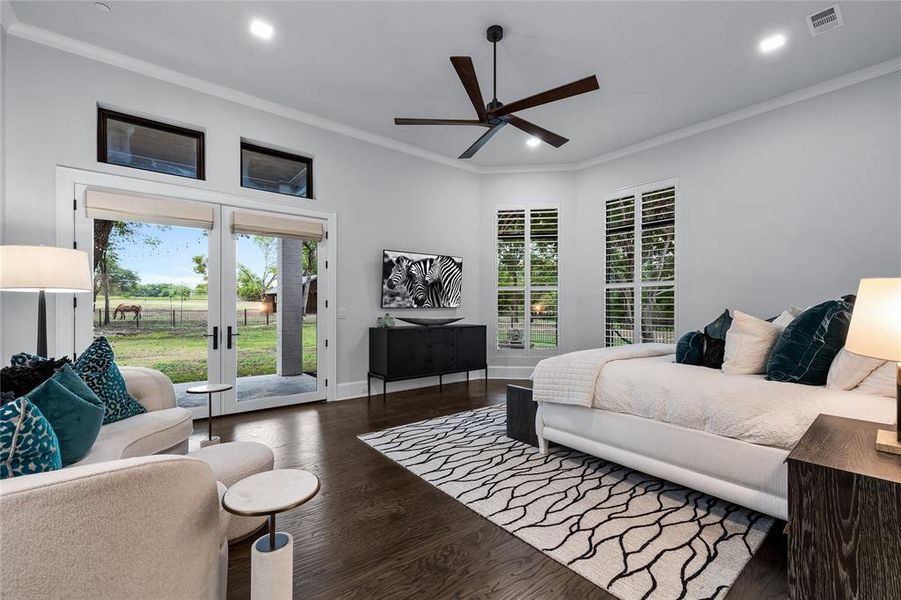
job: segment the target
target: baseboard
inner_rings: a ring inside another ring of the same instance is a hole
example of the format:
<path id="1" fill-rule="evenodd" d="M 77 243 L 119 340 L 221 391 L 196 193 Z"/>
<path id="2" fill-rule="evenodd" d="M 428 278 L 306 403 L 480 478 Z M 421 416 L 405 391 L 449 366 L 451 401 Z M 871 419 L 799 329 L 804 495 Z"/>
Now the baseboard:
<path id="1" fill-rule="evenodd" d="M 489 379 L 528 379 L 535 367 L 529 366 L 489 366 L 488 371 Z M 386 384 L 388 393 L 435 386 L 439 385 L 438 377 L 427 377 L 424 378 L 393 382 Z M 367 396 L 366 379 L 352 382 L 339 383 L 335 400 L 344 400 Z M 466 382 L 466 373 L 444 375 L 443 379 L 444 383 Z M 380 395 L 382 390 L 382 383 L 380 379 L 372 378 L 372 395 Z M 479 380 L 484 379 L 484 371 L 471 371 L 469 380 Z"/>
<path id="2" fill-rule="evenodd" d="M 533 366 L 489 366 L 489 379 L 520 379 L 524 380 L 529 379 L 535 367 Z"/>
<path id="3" fill-rule="evenodd" d="M 440 385 L 438 376 L 413 379 L 387 383 L 387 393 L 436 386 Z M 367 396 L 366 380 L 339 383 L 337 393 L 337 400 L 343 400 Z M 466 373 L 447 374 L 443 378 L 444 383 L 466 382 Z M 372 377 L 372 395 L 382 395 L 382 380 Z M 484 371 L 471 371 L 470 380 L 484 379 Z M 494 378 L 491 372 L 489 377 Z"/>

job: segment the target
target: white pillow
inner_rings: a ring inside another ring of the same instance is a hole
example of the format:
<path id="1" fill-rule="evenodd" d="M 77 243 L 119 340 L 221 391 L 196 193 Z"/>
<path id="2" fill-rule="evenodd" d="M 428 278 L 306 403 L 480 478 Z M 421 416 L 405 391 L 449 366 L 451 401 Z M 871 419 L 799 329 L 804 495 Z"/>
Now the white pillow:
<path id="1" fill-rule="evenodd" d="M 896 371 L 897 367 L 895 362 L 889 361 L 876 369 L 859 384 L 853 391 L 892 398 L 896 398 Z"/>
<path id="2" fill-rule="evenodd" d="M 827 377 L 826 387 L 831 389 L 846 390 L 852 390 L 876 369 L 883 365 L 885 361 L 852 353 L 842 348 L 836 356 L 831 365 Z"/>
<path id="3" fill-rule="evenodd" d="M 733 321 L 726 335 L 722 372 L 730 374 L 757 374 L 766 372 L 767 360 L 784 327 L 735 310 L 733 314 Z"/>
<path id="4" fill-rule="evenodd" d="M 780 314 L 777 318 L 772 321 L 772 323 L 779 326 L 784 329 L 786 327 L 799 315 L 806 309 L 795 305 L 792 305 Z"/>

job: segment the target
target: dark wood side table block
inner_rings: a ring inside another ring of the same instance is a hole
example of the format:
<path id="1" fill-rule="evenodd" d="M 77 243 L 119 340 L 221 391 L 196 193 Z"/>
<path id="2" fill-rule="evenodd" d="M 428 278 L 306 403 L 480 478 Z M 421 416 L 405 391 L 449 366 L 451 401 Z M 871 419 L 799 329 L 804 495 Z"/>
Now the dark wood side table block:
<path id="1" fill-rule="evenodd" d="M 820 599 L 846 599 L 877 600 L 901 598 L 901 456 L 876 451 L 876 430 L 887 425 L 820 414 L 788 457 L 789 540 L 788 545 L 789 590 L 793 600 Z"/>
<path id="2" fill-rule="evenodd" d="M 507 419 L 507 437 L 537 447 L 538 441 L 535 424 L 537 409 L 537 403 L 532 400 L 532 389 L 514 385 L 507 385 L 506 411 Z"/>

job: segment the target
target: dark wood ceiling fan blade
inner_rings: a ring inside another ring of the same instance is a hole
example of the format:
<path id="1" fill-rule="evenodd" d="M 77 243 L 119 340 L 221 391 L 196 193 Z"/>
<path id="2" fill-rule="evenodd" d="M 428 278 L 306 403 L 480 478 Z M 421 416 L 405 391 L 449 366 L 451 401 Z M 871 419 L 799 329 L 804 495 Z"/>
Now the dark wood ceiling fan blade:
<path id="1" fill-rule="evenodd" d="M 475 120 L 453 119 L 410 118 L 394 118 L 395 125 L 458 125 L 473 126 L 492 127 L 486 122 Z"/>
<path id="2" fill-rule="evenodd" d="M 486 132 L 462 154 L 460 155 L 459 159 L 466 159 L 470 158 L 480 149 L 501 129 L 507 124 L 504 120 L 502 122 L 494 126 Z"/>
<path id="3" fill-rule="evenodd" d="M 504 105 L 490 112 L 491 116 L 500 116 L 567 98 L 599 89 L 599 83 L 596 76 L 592 75 L 583 79 L 524 98 Z"/>
<path id="4" fill-rule="evenodd" d="M 569 141 L 568 139 L 545 129 L 541 127 L 514 115 L 505 115 L 500 118 L 517 128 L 553 146 L 558 148 Z"/>
<path id="5" fill-rule="evenodd" d="M 485 103 L 482 96 L 471 57 L 465 56 L 452 56 L 450 59 L 475 109 L 477 115 L 481 121 L 487 121 L 487 116 Z"/>

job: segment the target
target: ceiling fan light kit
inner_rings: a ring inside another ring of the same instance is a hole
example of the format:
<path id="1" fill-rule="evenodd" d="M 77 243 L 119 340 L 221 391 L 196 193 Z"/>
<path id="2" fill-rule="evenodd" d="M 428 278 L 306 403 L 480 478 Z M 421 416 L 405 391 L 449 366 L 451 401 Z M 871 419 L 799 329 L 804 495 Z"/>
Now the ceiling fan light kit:
<path id="1" fill-rule="evenodd" d="M 477 120 L 465 119 L 395 118 L 395 125 L 434 125 L 479 126 L 489 129 L 458 157 L 463 160 L 470 158 L 504 127 L 509 124 L 523 131 L 533 137 L 555 147 L 560 147 L 569 140 L 517 116 L 512 113 L 553 102 L 599 89 L 599 83 L 595 75 L 515 101 L 505 105 L 497 99 L 497 43 L 503 39 L 503 28 L 499 25 L 492 25 L 487 29 L 486 38 L 493 46 L 493 57 L 492 100 L 486 104 L 482 96 L 471 57 L 467 56 L 451 56 L 450 60 L 476 112 Z"/>

